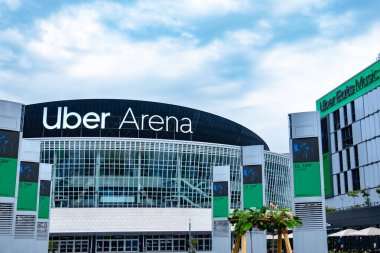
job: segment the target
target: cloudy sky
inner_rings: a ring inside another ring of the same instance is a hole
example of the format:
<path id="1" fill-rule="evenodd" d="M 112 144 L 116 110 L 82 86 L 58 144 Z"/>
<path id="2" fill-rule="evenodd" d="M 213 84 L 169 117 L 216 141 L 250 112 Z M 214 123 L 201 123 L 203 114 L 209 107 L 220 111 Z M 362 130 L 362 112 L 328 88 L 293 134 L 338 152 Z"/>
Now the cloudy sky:
<path id="1" fill-rule="evenodd" d="M 288 113 L 315 110 L 315 101 L 322 96 L 376 60 L 377 55 L 380 51 L 380 1 L 374 0 L 192 0 L 101 1 L 0 0 L 0 99 L 29 103 L 66 99 L 89 98 L 114 98 L 144 100 L 170 103 L 207 111 L 233 120 L 249 128 L 261 136 L 268 144 L 272 151 L 288 153 Z"/>

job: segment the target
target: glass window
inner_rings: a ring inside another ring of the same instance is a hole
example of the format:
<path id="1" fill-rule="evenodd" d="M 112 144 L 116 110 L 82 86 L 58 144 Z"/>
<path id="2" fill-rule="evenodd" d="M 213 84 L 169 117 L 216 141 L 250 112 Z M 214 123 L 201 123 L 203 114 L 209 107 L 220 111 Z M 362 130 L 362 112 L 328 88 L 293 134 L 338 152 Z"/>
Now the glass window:
<path id="1" fill-rule="evenodd" d="M 353 188 L 354 192 L 356 190 L 360 190 L 360 176 L 359 169 L 354 169 L 350 172 L 352 173 L 352 178 Z"/>
<path id="2" fill-rule="evenodd" d="M 353 145 L 352 128 L 351 124 L 350 126 L 343 128 L 341 132 L 342 132 L 342 140 L 343 148 L 345 148 L 349 147 Z"/>
<path id="3" fill-rule="evenodd" d="M 355 105 L 355 104 L 353 100 L 350 104 L 351 104 L 351 108 L 352 120 L 354 123 L 356 120 Z"/>
<path id="4" fill-rule="evenodd" d="M 104 241 L 103 244 L 103 250 L 105 251 L 109 251 L 110 249 L 110 245 L 109 241 Z"/>
<path id="5" fill-rule="evenodd" d="M 348 123 L 347 107 L 347 106 L 346 104 L 345 106 L 343 106 L 344 121 L 344 122 L 345 127 Z"/>
<path id="6" fill-rule="evenodd" d="M 344 172 L 344 179 L 345 193 L 349 192 L 348 191 L 348 179 L 347 172 Z"/>
<path id="7" fill-rule="evenodd" d="M 340 129 L 340 116 L 339 109 L 333 112 L 334 127 L 334 130 L 336 130 Z"/>
<path id="8" fill-rule="evenodd" d="M 358 167 L 359 167 L 359 159 L 358 150 L 358 146 L 356 146 L 358 145 L 354 146 L 354 150 L 355 162 L 355 166 Z"/>
<path id="9" fill-rule="evenodd" d="M 337 187 L 338 195 L 342 194 L 341 193 L 341 185 L 340 174 L 337 174 Z"/>
<path id="10" fill-rule="evenodd" d="M 347 164 L 347 167 L 350 171 L 351 167 L 351 161 L 350 150 L 348 149 L 346 149 Z"/>

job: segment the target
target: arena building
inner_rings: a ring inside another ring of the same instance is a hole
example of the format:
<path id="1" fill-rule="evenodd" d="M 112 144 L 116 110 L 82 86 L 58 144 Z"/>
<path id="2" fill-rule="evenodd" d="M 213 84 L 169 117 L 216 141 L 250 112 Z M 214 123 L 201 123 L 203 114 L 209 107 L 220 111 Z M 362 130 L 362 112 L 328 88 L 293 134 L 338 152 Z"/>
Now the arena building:
<path id="1" fill-rule="evenodd" d="M 289 156 L 270 152 L 266 143 L 252 131 L 230 120 L 205 112 L 180 106 L 151 102 L 128 100 L 88 99 L 50 102 L 26 105 L 24 113 L 23 138 L 37 140 L 41 142 L 41 162 L 53 164 L 51 213 L 50 224 L 50 248 L 54 248 L 57 252 L 187 252 L 189 236 L 198 240 L 197 251 L 211 252 L 211 196 L 212 170 L 213 166 L 229 165 L 231 174 L 231 208 L 241 207 L 241 190 L 242 146 L 261 145 L 265 148 L 265 203 L 271 202 L 283 207 L 291 207 Z"/>

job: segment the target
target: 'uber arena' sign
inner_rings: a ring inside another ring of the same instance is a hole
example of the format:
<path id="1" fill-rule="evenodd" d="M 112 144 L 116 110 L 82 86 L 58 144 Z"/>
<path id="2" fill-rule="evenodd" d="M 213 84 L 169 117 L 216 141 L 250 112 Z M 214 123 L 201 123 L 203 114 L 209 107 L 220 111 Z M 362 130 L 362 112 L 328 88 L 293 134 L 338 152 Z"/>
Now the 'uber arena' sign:
<path id="1" fill-rule="evenodd" d="M 93 112 L 89 112 L 83 115 L 76 112 L 70 112 L 68 107 L 58 107 L 56 114 L 56 119 L 52 120 L 50 116 L 48 116 L 48 107 L 43 107 L 43 124 L 44 128 L 49 130 L 58 129 L 76 129 L 81 126 L 88 129 L 105 129 L 107 125 L 106 123 L 108 118 L 112 116 L 110 112 L 103 112 L 99 113 Z M 192 123 L 190 119 L 186 117 L 179 119 L 174 116 L 149 115 L 143 114 L 139 117 L 139 122 L 136 118 L 131 107 L 129 107 L 118 127 L 120 129 L 133 127 L 137 130 L 152 130 L 157 132 L 162 131 L 172 131 L 184 133 L 193 133 L 192 128 Z M 169 129 L 170 124 L 174 125 L 174 129 Z"/>

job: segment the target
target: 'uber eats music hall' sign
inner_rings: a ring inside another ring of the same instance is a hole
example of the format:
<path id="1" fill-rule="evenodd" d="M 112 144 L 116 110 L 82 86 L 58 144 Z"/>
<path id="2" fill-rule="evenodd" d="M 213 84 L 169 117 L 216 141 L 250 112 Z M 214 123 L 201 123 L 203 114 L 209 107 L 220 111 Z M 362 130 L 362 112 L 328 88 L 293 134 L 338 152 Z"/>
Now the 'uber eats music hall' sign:
<path id="1" fill-rule="evenodd" d="M 373 64 L 332 91 L 317 101 L 317 110 L 321 112 L 321 118 L 328 114 L 336 110 L 342 106 L 352 101 L 361 96 L 367 92 L 380 85 L 380 61 L 378 61 Z"/>

